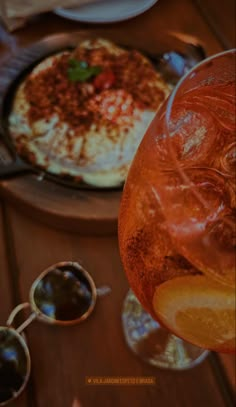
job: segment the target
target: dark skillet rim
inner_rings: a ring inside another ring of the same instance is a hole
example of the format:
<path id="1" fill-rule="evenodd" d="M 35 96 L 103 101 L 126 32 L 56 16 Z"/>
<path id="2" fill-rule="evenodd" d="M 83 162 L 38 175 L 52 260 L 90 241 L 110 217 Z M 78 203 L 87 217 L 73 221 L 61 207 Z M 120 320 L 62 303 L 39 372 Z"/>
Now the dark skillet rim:
<path id="1" fill-rule="evenodd" d="M 17 152 L 11 137 L 9 130 L 9 124 L 8 120 L 12 107 L 13 100 L 16 90 L 20 84 L 33 69 L 37 65 L 46 58 L 50 56 L 55 55 L 63 51 L 69 51 L 75 49 L 79 42 L 88 39 L 98 38 L 99 33 L 93 32 L 80 31 L 72 33 L 61 33 L 48 36 L 37 42 L 19 51 L 11 58 L 7 62 L 0 70 L 0 77 L 4 79 L 4 84 L 0 86 L 0 136 L 12 156 L 29 167 L 29 172 L 43 176 L 42 178 L 70 188 L 82 190 L 107 191 L 116 191 L 122 189 L 125 181 L 116 186 L 102 186 L 100 187 L 88 184 L 82 181 L 77 181 L 74 176 L 54 174 L 49 172 L 40 166 L 34 165 L 28 161 Z M 19 171 L 20 174 L 20 166 Z"/>

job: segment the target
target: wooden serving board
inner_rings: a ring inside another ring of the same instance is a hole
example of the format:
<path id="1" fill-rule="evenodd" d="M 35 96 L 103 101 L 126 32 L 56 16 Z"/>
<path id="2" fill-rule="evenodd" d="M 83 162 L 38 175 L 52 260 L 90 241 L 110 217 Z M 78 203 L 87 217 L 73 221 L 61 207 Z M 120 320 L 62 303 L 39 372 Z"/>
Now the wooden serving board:
<path id="1" fill-rule="evenodd" d="M 80 234 L 99 235 L 116 234 L 118 211 L 121 194 L 121 191 L 97 191 L 67 188 L 47 180 L 41 180 L 35 175 L 23 175 L 13 179 L 0 182 L 0 194 L 2 194 L 13 203 L 17 202 L 17 206 L 27 214 L 54 226 L 65 230 L 74 231 Z"/>
<path id="2" fill-rule="evenodd" d="M 88 234 L 103 235 L 116 233 L 119 205 L 122 189 L 118 190 L 92 190 L 77 188 L 72 189 L 66 186 L 59 185 L 49 180 L 34 174 L 23 174 L 14 178 L 0 181 L 0 193 L 12 202 L 17 204 L 28 215 L 33 216 L 56 227 L 71 231 L 75 231 L 82 234 Z M 141 50 L 148 53 L 157 54 L 170 50 L 182 51 L 184 46 L 182 41 L 171 35 L 163 35 L 162 41 L 154 42 L 145 40 L 143 36 L 129 37 L 115 34 L 111 31 L 95 30 L 77 32 L 52 35 L 24 48 L 8 62 L 5 68 L 1 69 L 0 78 L 0 107 L 1 111 L 9 93 L 22 75 L 32 66 L 47 56 L 67 48 L 72 48 L 85 39 L 90 38 L 103 37 L 122 45 Z M 1 116 L 4 122 L 5 117 Z"/>
<path id="3" fill-rule="evenodd" d="M 121 188 L 118 190 L 95 190 L 83 189 L 78 184 L 78 188 L 72 188 L 58 184 L 39 175 L 33 174 L 22 174 L 0 182 L 0 193 L 13 203 L 17 203 L 18 207 L 28 214 L 54 226 L 83 234 L 107 235 L 116 233 L 117 227 L 118 209 L 121 196 Z M 7 99 L 7 95 L 12 89 L 12 83 L 17 82 L 27 69 L 48 55 L 58 52 L 63 49 L 75 47 L 80 41 L 85 39 L 98 36 L 95 32 L 82 31 L 80 32 L 60 34 L 49 36 L 38 42 L 23 49 L 17 56 L 13 57 L 1 71 L 0 82 L 0 105 L 4 103 Z M 5 156 L 7 162 L 11 160 L 3 144 L 0 153 Z"/>

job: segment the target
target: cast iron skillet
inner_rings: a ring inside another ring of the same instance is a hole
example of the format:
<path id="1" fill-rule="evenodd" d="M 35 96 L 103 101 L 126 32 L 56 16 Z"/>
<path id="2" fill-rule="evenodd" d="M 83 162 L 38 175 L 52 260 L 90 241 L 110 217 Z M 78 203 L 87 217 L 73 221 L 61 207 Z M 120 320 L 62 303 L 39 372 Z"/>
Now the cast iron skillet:
<path id="1" fill-rule="evenodd" d="M 32 69 L 42 60 L 49 56 L 65 50 L 72 50 L 82 41 L 86 39 L 98 38 L 98 33 L 92 32 L 83 32 L 67 33 L 50 36 L 18 52 L 0 71 L 0 138 L 7 150 L 0 149 L 0 180 L 19 175 L 30 173 L 34 173 L 39 175 L 39 179 L 45 178 L 57 183 L 62 184 L 67 187 L 87 189 L 97 189 L 101 190 L 106 189 L 117 189 L 122 188 L 123 184 L 116 187 L 96 187 L 77 180 L 70 176 L 58 175 L 54 175 L 39 167 L 31 164 L 24 159 L 17 153 L 8 128 L 8 118 L 11 111 L 12 103 L 16 89 Z M 186 42 L 185 46 L 186 54 L 173 51 L 166 52 L 161 55 L 151 55 L 146 52 L 141 50 L 163 74 L 170 82 L 176 83 L 181 76 L 190 68 L 206 56 L 204 50 L 201 45 L 188 43 Z"/>

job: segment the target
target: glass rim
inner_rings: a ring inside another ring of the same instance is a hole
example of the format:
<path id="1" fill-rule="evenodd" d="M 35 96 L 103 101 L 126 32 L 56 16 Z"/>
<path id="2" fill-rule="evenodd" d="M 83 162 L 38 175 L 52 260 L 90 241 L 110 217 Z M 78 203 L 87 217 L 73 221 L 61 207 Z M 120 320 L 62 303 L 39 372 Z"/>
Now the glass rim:
<path id="1" fill-rule="evenodd" d="M 171 113 L 173 104 L 176 96 L 181 86 L 187 78 L 188 77 L 197 69 L 206 63 L 217 58 L 228 54 L 235 53 L 236 53 L 236 47 L 231 49 L 219 52 L 208 57 L 204 59 L 198 63 L 185 73 L 180 79 L 176 85 L 171 93 L 169 98 L 167 101 L 166 110 L 164 114 L 165 118 L 165 125 L 167 129 L 169 127 L 169 123 L 168 123 L 171 117 Z"/>
<path id="2" fill-rule="evenodd" d="M 89 272 L 85 269 L 78 262 L 66 261 L 62 261 L 64 262 L 59 262 L 52 265 L 43 271 L 34 281 L 31 286 L 29 294 L 30 305 L 32 310 L 35 314 L 37 319 L 47 323 L 52 324 L 64 326 L 75 325 L 85 320 L 89 317 L 93 310 L 96 304 L 97 296 L 97 291 L 95 283 Z M 67 266 L 73 267 L 82 273 L 88 282 L 91 288 L 91 292 L 92 296 L 91 302 L 87 310 L 78 318 L 70 320 L 59 320 L 55 318 L 49 317 L 43 313 L 38 307 L 36 303 L 34 298 L 34 294 L 39 282 L 48 274 L 55 269 L 59 269 Z"/>
<path id="3" fill-rule="evenodd" d="M 25 353 L 27 361 L 27 364 L 26 375 L 22 384 L 18 391 L 14 392 L 13 396 L 10 398 L 4 401 L 0 402 L 0 406 L 2 406 L 6 405 L 17 398 L 24 390 L 28 382 L 30 376 L 31 370 L 31 359 L 29 349 L 25 339 L 24 338 L 20 333 L 18 333 L 16 329 L 11 326 L 0 326 L 0 331 L 10 331 L 17 339 L 21 345 Z"/>

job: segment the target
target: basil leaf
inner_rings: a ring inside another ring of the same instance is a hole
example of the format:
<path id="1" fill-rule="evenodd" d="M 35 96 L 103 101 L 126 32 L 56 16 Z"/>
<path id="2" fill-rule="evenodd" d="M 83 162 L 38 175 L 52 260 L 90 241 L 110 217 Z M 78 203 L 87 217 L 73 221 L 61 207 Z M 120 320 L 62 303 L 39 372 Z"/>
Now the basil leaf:
<path id="1" fill-rule="evenodd" d="M 69 65 L 68 72 L 67 70 L 69 80 L 73 82 L 84 82 L 91 78 L 92 77 L 97 75 L 102 71 L 101 67 L 97 66 L 89 66 L 87 62 L 85 61 L 79 61 L 75 59 L 70 59 L 69 61 Z"/>

